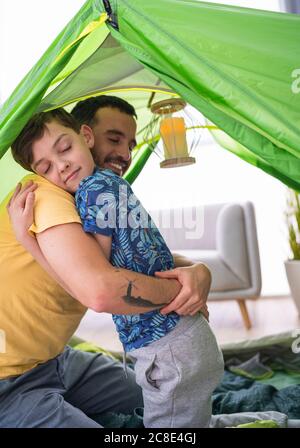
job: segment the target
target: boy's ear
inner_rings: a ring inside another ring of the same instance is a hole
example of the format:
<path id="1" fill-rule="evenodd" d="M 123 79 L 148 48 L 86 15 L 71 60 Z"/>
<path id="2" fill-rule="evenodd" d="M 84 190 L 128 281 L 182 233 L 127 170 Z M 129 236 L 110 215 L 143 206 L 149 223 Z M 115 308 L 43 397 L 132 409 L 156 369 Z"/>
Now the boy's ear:
<path id="1" fill-rule="evenodd" d="M 83 124 L 80 129 L 80 132 L 83 136 L 86 142 L 91 150 L 94 148 L 94 135 L 92 130 L 88 125 L 84 124 Z"/>

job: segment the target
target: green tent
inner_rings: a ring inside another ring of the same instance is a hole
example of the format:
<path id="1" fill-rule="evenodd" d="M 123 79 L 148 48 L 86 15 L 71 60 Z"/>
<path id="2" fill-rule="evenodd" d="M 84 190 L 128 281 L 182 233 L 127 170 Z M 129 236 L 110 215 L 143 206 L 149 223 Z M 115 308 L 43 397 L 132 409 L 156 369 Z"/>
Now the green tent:
<path id="1" fill-rule="evenodd" d="M 147 106 L 155 95 L 155 102 L 178 94 L 223 131 L 215 131 L 215 137 L 226 148 L 245 160 L 279 179 L 291 187 L 300 190 L 300 16 L 213 4 L 195 0 L 88 0 L 19 85 L 0 110 L 0 152 L 1 198 L 25 172 L 13 162 L 9 149 L 10 145 L 28 120 L 35 112 L 63 106 L 70 107 L 79 100 L 95 95 L 107 93 L 121 96 L 135 106 L 139 117 L 138 124 L 141 131 L 148 124 L 151 115 Z M 150 154 L 150 148 L 141 141 L 144 132 L 140 131 L 140 144 L 127 179 L 132 182 L 141 170 Z"/>

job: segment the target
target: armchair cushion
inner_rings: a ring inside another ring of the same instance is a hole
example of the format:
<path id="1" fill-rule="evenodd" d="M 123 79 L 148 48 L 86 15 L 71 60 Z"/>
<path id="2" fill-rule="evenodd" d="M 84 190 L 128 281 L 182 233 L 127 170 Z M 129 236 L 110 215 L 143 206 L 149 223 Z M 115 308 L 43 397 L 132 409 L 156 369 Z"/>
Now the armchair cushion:
<path id="1" fill-rule="evenodd" d="M 208 265 L 212 273 L 212 285 L 210 298 L 218 299 L 241 298 L 255 298 L 259 295 L 261 288 L 261 277 L 254 208 L 250 202 L 243 203 L 213 204 L 203 206 L 155 211 L 151 213 L 167 243 L 170 249 L 174 252 L 181 254 L 195 262 L 202 262 Z"/>

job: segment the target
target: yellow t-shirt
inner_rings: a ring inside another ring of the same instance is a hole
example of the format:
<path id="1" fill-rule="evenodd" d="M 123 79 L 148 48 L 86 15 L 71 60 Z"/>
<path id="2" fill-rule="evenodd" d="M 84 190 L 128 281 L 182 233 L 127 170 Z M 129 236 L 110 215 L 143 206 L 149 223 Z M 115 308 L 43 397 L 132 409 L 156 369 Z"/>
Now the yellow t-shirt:
<path id="1" fill-rule="evenodd" d="M 53 358 L 62 352 L 67 342 L 74 333 L 86 311 L 86 307 L 66 293 L 38 264 L 32 257 L 16 240 L 11 226 L 6 208 L 7 203 L 11 194 L 0 204 L 0 379 L 21 374 L 48 360 Z M 81 222 L 74 203 L 74 199 L 71 195 L 40 177 L 33 174 L 25 177 L 22 182 L 32 179 L 39 185 L 35 193 L 34 223 L 31 229 L 34 233 L 39 233 L 53 226 L 66 223 Z"/>

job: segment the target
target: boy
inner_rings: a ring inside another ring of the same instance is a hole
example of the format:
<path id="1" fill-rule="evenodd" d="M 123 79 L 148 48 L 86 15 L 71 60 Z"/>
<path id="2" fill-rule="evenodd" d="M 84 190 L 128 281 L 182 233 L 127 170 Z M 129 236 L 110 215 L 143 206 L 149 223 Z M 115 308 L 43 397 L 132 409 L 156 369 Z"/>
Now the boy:
<path id="1" fill-rule="evenodd" d="M 35 135 L 33 126 L 31 146 L 27 148 L 26 155 L 22 154 L 22 132 L 12 147 L 14 157 L 21 164 L 23 156 L 27 158 L 32 170 L 56 185 L 75 195 L 75 199 L 85 231 L 94 235 L 108 259 L 114 266 L 153 276 L 157 272 L 173 268 L 173 258 L 162 237 L 149 216 L 134 195 L 129 184 L 110 170 L 102 170 L 95 166 L 91 151 L 94 142 L 91 129 L 84 124 L 78 134 L 78 124 L 65 125 L 64 117 L 71 117 L 61 109 L 44 114 L 40 114 L 31 120 L 31 124 L 38 120 L 44 124 L 44 132 Z M 181 317 L 175 313 L 164 315 L 157 310 L 134 315 L 117 314 L 112 315 L 125 350 L 134 359 L 137 382 L 143 389 L 144 405 L 144 423 L 146 427 L 208 427 L 211 415 L 211 395 L 221 378 L 223 370 L 223 361 L 214 336 L 208 324 L 202 315 Z M 148 299 L 136 296 L 134 281 L 130 281 L 124 301 L 143 308 L 154 305 Z M 33 250 L 35 258 L 43 256 L 37 254 L 36 241 L 26 240 L 26 248 L 31 251 L 30 246 L 35 246 Z M 156 308 L 161 308 L 164 304 L 160 303 Z"/>

